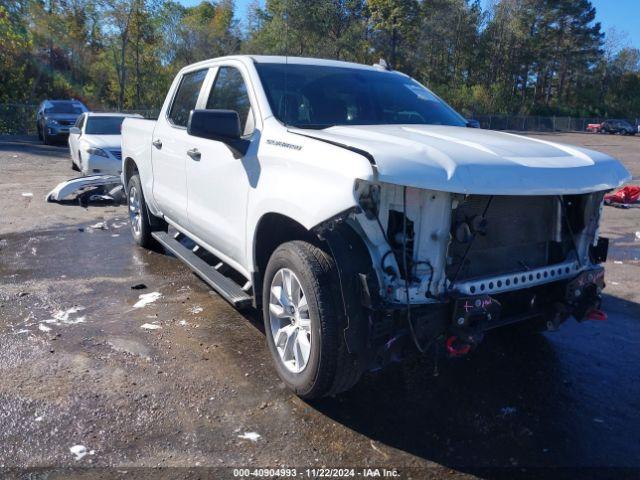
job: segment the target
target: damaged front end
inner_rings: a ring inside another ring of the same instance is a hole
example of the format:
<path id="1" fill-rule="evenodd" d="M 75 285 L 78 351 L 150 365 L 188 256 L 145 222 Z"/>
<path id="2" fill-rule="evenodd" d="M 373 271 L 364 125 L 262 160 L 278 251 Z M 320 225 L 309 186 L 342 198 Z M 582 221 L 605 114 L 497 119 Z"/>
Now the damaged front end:
<path id="1" fill-rule="evenodd" d="M 598 264 L 606 260 L 608 242 L 597 234 L 604 192 L 576 195 L 540 196 L 511 196 L 465 195 L 357 180 L 355 187 L 358 207 L 317 227 L 317 232 L 329 245 L 338 265 L 347 321 L 345 340 L 351 353 L 355 353 L 368 368 L 378 368 L 403 356 L 412 345 L 422 352 L 435 344 L 442 344 L 450 356 L 464 356 L 480 343 L 488 330 L 515 323 L 533 322 L 553 331 L 571 316 L 580 321 L 607 318 L 600 310 L 601 292 L 604 287 L 604 269 Z"/>

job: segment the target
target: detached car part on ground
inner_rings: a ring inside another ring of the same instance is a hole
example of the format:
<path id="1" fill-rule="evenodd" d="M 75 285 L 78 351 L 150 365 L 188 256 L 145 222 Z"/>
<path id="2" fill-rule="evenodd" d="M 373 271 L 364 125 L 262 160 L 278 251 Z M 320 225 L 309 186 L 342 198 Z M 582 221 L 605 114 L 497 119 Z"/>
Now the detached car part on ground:
<path id="1" fill-rule="evenodd" d="M 107 202 L 120 203 L 124 200 L 123 193 L 123 186 L 121 182 L 121 177 L 110 175 L 95 175 L 71 179 L 57 185 L 52 191 L 48 193 L 45 199 L 48 202 L 66 202 L 77 201 L 80 205 L 85 206 L 92 202 Z"/>
<path id="2" fill-rule="evenodd" d="M 301 397 L 314 398 L 347 390 L 368 370 L 381 368 L 417 349 L 424 352 L 439 344 L 451 356 L 463 356 L 475 348 L 489 329 L 517 324 L 534 329 L 555 329 L 571 315 L 580 321 L 606 318 L 599 308 L 608 243 L 597 234 L 604 194 L 631 178 L 619 161 L 601 153 L 510 134 L 467 128 L 467 122 L 426 88 L 403 74 L 376 67 L 311 59 L 239 56 L 210 60 L 182 69 L 173 83 L 157 122 L 128 118 L 123 125 L 123 182 L 126 187 L 133 235 L 137 243 L 146 247 L 159 243 L 182 260 L 233 305 L 262 307 L 267 342 L 280 378 Z"/>

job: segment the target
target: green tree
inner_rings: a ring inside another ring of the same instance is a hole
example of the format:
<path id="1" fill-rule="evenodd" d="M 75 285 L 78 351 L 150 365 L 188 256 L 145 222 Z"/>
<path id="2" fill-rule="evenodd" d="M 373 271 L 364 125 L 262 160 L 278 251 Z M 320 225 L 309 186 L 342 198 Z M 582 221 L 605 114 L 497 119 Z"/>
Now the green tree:
<path id="1" fill-rule="evenodd" d="M 368 0 L 368 7 L 371 17 L 371 26 L 378 35 L 378 49 L 387 54 L 393 68 L 398 68 L 404 66 L 399 60 L 401 57 L 400 53 L 410 48 L 417 36 L 417 29 L 420 9 L 417 0 Z"/>

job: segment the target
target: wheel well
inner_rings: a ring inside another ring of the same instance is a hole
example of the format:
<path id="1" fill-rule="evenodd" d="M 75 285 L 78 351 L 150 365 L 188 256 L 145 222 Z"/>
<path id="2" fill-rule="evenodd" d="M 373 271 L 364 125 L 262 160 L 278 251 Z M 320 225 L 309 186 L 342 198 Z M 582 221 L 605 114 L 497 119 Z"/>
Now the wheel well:
<path id="1" fill-rule="evenodd" d="M 124 168 L 124 182 L 125 188 L 128 183 L 129 180 L 134 173 L 138 171 L 137 165 L 136 164 L 134 160 L 128 157 L 125 159 Z"/>
<path id="2" fill-rule="evenodd" d="M 254 298 L 257 305 L 261 303 L 263 275 L 269 260 L 274 251 L 282 244 L 290 241 L 299 240 L 303 240 L 318 246 L 322 247 L 322 243 L 317 236 L 308 230 L 302 225 L 294 220 L 281 214 L 270 213 L 263 216 L 260 220 L 255 232 L 254 241 L 254 260 L 255 272 L 252 280 L 254 292 Z"/>

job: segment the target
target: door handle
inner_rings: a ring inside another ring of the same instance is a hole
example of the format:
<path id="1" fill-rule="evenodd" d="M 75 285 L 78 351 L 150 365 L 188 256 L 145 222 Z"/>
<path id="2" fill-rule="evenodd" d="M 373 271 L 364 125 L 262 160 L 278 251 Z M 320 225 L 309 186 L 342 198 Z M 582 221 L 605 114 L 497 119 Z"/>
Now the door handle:
<path id="1" fill-rule="evenodd" d="M 152 142 L 152 143 L 157 149 L 161 149 L 162 147 L 162 141 L 159 139 L 157 139 Z"/>
<path id="2" fill-rule="evenodd" d="M 201 156 L 201 154 L 197 148 L 192 148 L 187 151 L 187 155 L 191 157 L 193 160 L 198 161 L 200 160 Z"/>

